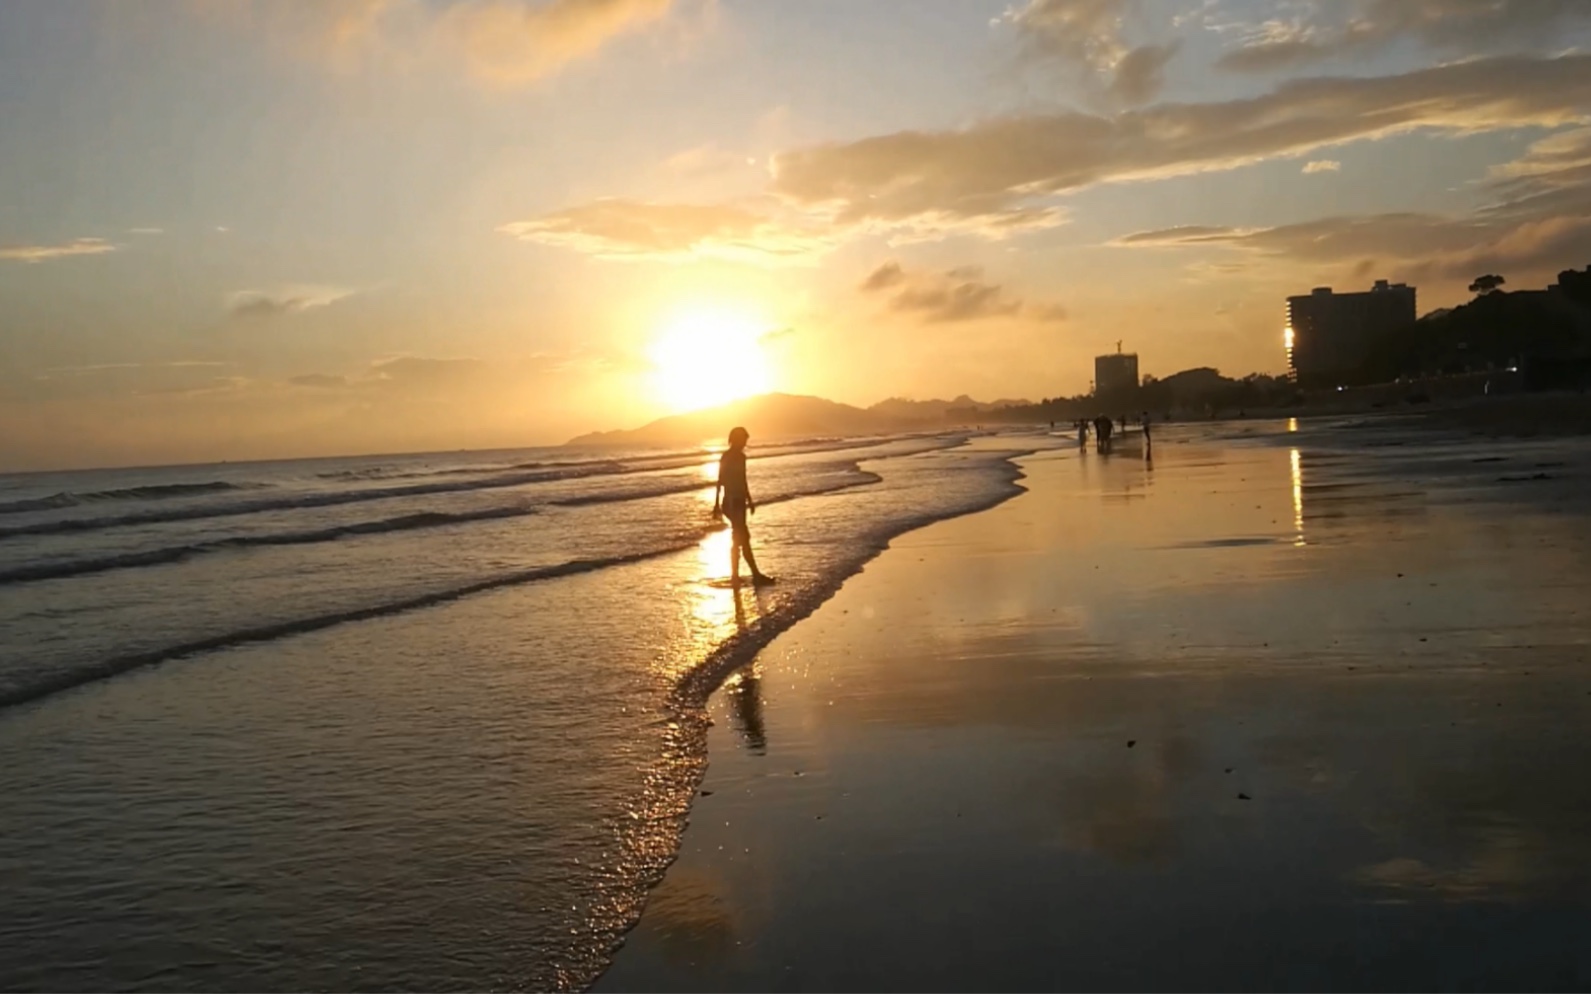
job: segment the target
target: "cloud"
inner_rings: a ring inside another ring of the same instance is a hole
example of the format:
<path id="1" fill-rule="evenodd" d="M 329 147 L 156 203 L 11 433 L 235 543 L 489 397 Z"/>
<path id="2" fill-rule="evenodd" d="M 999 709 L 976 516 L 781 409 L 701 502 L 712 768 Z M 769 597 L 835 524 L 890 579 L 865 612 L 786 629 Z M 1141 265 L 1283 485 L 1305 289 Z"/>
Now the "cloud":
<path id="1" fill-rule="evenodd" d="M 1028 58 L 1040 61 L 1052 61 L 1081 70 L 1087 78 L 1105 78 L 1104 92 L 1123 104 L 1136 105 L 1154 98 L 1164 85 L 1163 69 L 1178 50 L 1177 44 L 1131 46 L 1123 30 L 1138 0 L 1029 0 L 1023 8 L 1010 8 L 994 22 L 1014 25 Z"/>
<path id="2" fill-rule="evenodd" d="M 906 278 L 903 270 L 898 262 L 891 261 L 881 265 L 868 276 L 862 283 L 860 288 L 865 292 L 872 292 L 898 285 L 904 282 Z"/>
<path id="3" fill-rule="evenodd" d="M 1272 72 L 1340 56 L 1363 54 L 1384 47 L 1401 38 L 1412 37 L 1429 46 L 1470 55 L 1532 45 L 1558 45 L 1562 30 L 1575 20 L 1591 20 L 1591 5 L 1581 0 L 1338 0 L 1305 8 L 1314 16 L 1291 21 L 1271 20 L 1250 28 L 1242 46 L 1222 56 L 1217 65 L 1239 72 Z"/>
<path id="4" fill-rule="evenodd" d="M 1117 245 L 1139 247 L 1219 247 L 1316 264 L 1356 263 L 1354 273 L 1362 277 L 1376 268 L 1393 269 L 1410 278 L 1420 275 L 1451 279 L 1467 278 L 1482 270 L 1520 270 L 1550 272 L 1591 260 L 1591 215 L 1500 221 L 1482 216 L 1459 218 L 1428 214 L 1394 213 L 1374 215 L 1328 217 L 1301 223 L 1265 228 L 1188 228 L 1136 233 L 1115 241 Z"/>
<path id="5" fill-rule="evenodd" d="M 1191 226 L 1136 233 L 1117 240 L 1115 244 L 1136 247 L 1177 247 L 1222 246 L 1316 261 L 1352 260 L 1374 255 L 1399 259 L 1422 259 L 1441 252 L 1459 243 L 1472 242 L 1484 233 L 1482 225 L 1457 221 L 1437 215 L 1410 213 L 1392 213 L 1366 216 L 1339 216 L 1274 227 L 1242 228 Z"/>
<path id="6" fill-rule="evenodd" d="M 472 71 L 484 78 L 502 84 L 524 84 L 554 73 L 574 62 L 589 57 L 613 39 L 663 18 L 672 7 L 672 0 L 556 0 L 532 5 L 518 0 L 477 0 L 454 4 L 441 15 L 438 25 L 460 47 Z"/>
<path id="7" fill-rule="evenodd" d="M 1342 167 L 1340 161 L 1330 160 L 1313 160 L 1306 163 L 1302 170 L 1302 174 L 1309 175 L 1330 172 L 1340 172 Z"/>
<path id="8" fill-rule="evenodd" d="M 491 371 L 493 366 L 483 360 L 471 357 L 449 358 L 434 358 L 403 355 L 376 361 L 371 364 L 366 379 L 381 384 L 390 384 L 423 390 L 442 389 L 468 383 Z"/>
<path id="9" fill-rule="evenodd" d="M 338 389 L 348 386 L 347 378 L 339 375 L 317 374 L 304 374 L 289 378 L 288 383 L 292 386 L 314 389 Z"/>
<path id="10" fill-rule="evenodd" d="M 67 243 L 56 245 L 35 245 L 0 248 L 0 260 L 17 261 L 31 264 L 63 258 L 78 256 L 103 254 L 119 250 L 117 246 L 100 238 L 79 238 Z"/>
<path id="11" fill-rule="evenodd" d="M 863 293 L 874 294 L 887 290 L 895 290 L 887 305 L 891 311 L 916 317 L 928 324 L 954 323 L 1020 315 L 1042 322 L 1066 321 L 1065 309 L 1056 304 L 1032 305 L 1009 294 L 1000 285 L 984 282 L 982 268 L 975 266 L 960 267 L 940 273 L 907 273 L 897 262 L 891 261 L 879 266 L 859 286 Z"/>
<path id="12" fill-rule="evenodd" d="M 173 360 L 148 362 L 116 362 L 50 367 L 33 377 L 37 380 L 49 380 L 104 375 L 115 375 L 131 371 L 177 370 L 226 368 L 232 366 L 232 362 L 207 360 Z"/>
<path id="13" fill-rule="evenodd" d="M 1164 88 L 1164 68 L 1178 52 L 1180 45 L 1174 42 L 1169 44 L 1140 46 L 1127 53 L 1115 66 L 1115 76 L 1107 91 L 1122 103 L 1135 106 L 1149 102 Z"/>
<path id="14" fill-rule="evenodd" d="M 993 239 L 1056 227 L 1069 218 L 1058 198 L 1093 185 L 1141 181 L 1233 169 L 1275 158 L 1294 157 L 1355 142 L 1420 131 L 1453 135 L 1534 127 L 1557 128 L 1584 122 L 1591 107 L 1591 54 L 1546 59 L 1511 56 L 1444 65 L 1391 76 L 1315 78 L 1285 82 L 1264 95 L 1222 102 L 1161 104 L 1110 114 L 1069 111 L 1000 117 L 945 131 L 906 131 L 790 149 L 773 157 L 769 195 L 754 202 L 711 204 L 659 203 L 617 198 L 596 201 L 498 229 L 513 236 L 606 257 L 680 260 L 714 257 L 764 262 L 805 261 L 856 234 L 880 234 L 896 244 L 966 233 Z"/>
<path id="15" fill-rule="evenodd" d="M 270 292 L 254 290 L 237 291 L 228 298 L 227 309 L 235 318 L 269 318 L 298 313 L 324 307 L 354 294 L 356 290 L 349 288 L 310 285 L 289 287 Z"/>
<path id="16" fill-rule="evenodd" d="M 814 232 L 783 224 L 768 215 L 744 206 L 658 203 L 612 198 L 565 209 L 530 221 L 510 222 L 497 230 L 519 239 L 567 248 L 605 258 L 681 261 L 707 257 L 764 263 L 802 262 L 831 246 L 831 240 Z"/>
<path id="17" fill-rule="evenodd" d="M 670 156 L 662 162 L 662 169 L 678 176 L 695 177 L 743 174 L 756 167 L 758 161 L 756 157 L 722 148 L 715 144 L 708 143 L 683 150 Z"/>
<path id="18" fill-rule="evenodd" d="M 1175 248 L 1216 247 L 1312 263 L 1355 263 L 1354 274 L 1362 276 L 1378 266 L 1398 266 L 1407 276 L 1424 275 L 1463 280 L 1481 271 L 1520 271 L 1548 275 L 1568 266 L 1579 266 L 1591 260 L 1591 127 L 1576 127 L 1553 133 L 1533 143 L 1519 159 L 1493 168 L 1481 191 L 1493 199 L 1485 206 L 1465 216 L 1407 213 L 1328 217 L 1275 227 L 1186 226 L 1130 234 L 1114 240 L 1117 246 Z"/>
<path id="19" fill-rule="evenodd" d="M 155 227 L 135 227 L 127 229 L 127 234 L 150 236 L 163 235 L 165 232 L 163 228 Z"/>
<path id="20" fill-rule="evenodd" d="M 1488 179 L 1488 189 L 1497 199 L 1481 213 L 1495 218 L 1548 218 L 1591 214 L 1591 126 L 1557 132 L 1532 144 L 1520 159 L 1494 168 Z"/>
<path id="21" fill-rule="evenodd" d="M 1292 156 L 1355 141 L 1423 130 L 1455 134 L 1530 127 L 1554 127 L 1580 121 L 1591 106 L 1591 56 L 1571 55 L 1553 59 L 1506 57 L 1446 65 L 1393 76 L 1323 78 L 1291 81 L 1258 98 L 1199 104 L 1166 103 L 1109 116 L 1075 112 L 1003 117 L 952 131 L 907 131 L 798 149 L 776 156 L 773 191 L 804 210 L 823 213 L 840 224 L 994 231 L 1060 223 L 1042 200 L 1092 185 L 1227 170 L 1274 157 Z"/>
<path id="22" fill-rule="evenodd" d="M 426 66 L 461 67 L 475 78 L 492 85 L 515 86 L 536 82 L 592 56 L 616 39 L 661 21 L 676 7 L 675 0 L 452 0 L 446 3 L 418 0 L 200 0 L 202 8 L 293 52 L 345 69 L 381 64 L 402 70 Z"/>

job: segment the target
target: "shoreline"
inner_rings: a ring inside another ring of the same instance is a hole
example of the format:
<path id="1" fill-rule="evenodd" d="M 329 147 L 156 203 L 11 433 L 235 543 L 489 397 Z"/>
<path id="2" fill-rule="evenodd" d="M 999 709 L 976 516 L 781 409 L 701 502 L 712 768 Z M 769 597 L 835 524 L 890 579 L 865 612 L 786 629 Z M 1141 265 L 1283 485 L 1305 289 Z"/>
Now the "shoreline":
<path id="1" fill-rule="evenodd" d="M 118 988 L 147 974 L 171 989 L 510 986 L 583 988 L 598 974 L 676 852 L 685 812 L 701 776 L 707 721 L 697 704 L 731 667 L 816 608 L 903 531 L 996 505 L 1023 491 L 1012 456 L 1054 441 L 1026 434 L 961 443 L 959 435 L 942 445 L 888 442 L 871 449 L 887 480 L 821 452 L 768 475 L 756 534 L 781 550 L 778 586 L 736 598 L 725 584 L 729 531 L 708 528 L 704 494 L 684 491 L 650 506 L 654 518 L 693 528 L 684 545 L 605 569 L 561 570 L 557 582 L 536 583 L 535 555 L 561 558 L 576 532 L 547 528 L 538 546 L 510 523 L 465 534 L 403 561 L 438 591 L 336 612 L 325 589 L 312 626 L 296 622 L 305 569 L 259 570 L 255 590 L 283 581 L 282 624 L 215 627 L 234 633 L 216 641 L 171 640 L 153 626 L 144 641 L 179 647 L 140 655 L 130 632 L 119 659 L 143 664 L 186 650 L 215 649 L 132 669 L 8 711 L 0 729 L 13 763 L 3 781 L 17 828 L 0 857 L 17 871 L 0 916 L 16 946 L 5 965 L 17 985 Z M 460 589 L 445 572 L 473 554 L 492 578 Z M 361 568 L 359 545 L 327 545 L 332 554 L 308 562 Z M 203 599 L 166 597 L 176 621 Z M 503 572 L 501 557 L 517 555 L 530 571 Z M 622 554 L 625 535 L 597 536 Z M 630 537 L 656 535 L 645 517 Z"/>
<path id="2" fill-rule="evenodd" d="M 1591 924 L 1582 904 L 1556 914 L 1542 904 L 1543 864 L 1567 870 L 1567 897 L 1591 878 L 1591 855 L 1561 829 L 1525 846 L 1521 871 L 1488 870 L 1485 831 L 1469 855 L 1374 842 L 1340 819 L 1342 803 L 1409 809 L 1363 768 L 1371 759 L 1343 728 L 1433 761 L 1428 738 L 1463 753 L 1470 736 L 1515 748 L 1536 733 L 1482 710 L 1480 698 L 1498 694 L 1497 715 L 1571 713 L 1591 718 L 1584 621 L 1570 621 L 1561 590 L 1534 611 L 1562 629 L 1552 645 L 1486 643 L 1443 587 L 1454 580 L 1441 543 L 1410 542 L 1402 569 L 1427 580 L 1433 605 L 1410 603 L 1418 624 L 1370 621 L 1403 580 L 1371 534 L 1393 543 L 1411 503 L 1385 486 L 1388 518 L 1367 501 L 1354 525 L 1336 515 L 1347 490 L 1311 455 L 1290 463 L 1288 450 L 1177 444 L 1168 437 L 1152 472 L 1133 456 L 1089 457 L 1086 481 L 1074 450 L 1024 457 L 1028 492 L 983 511 L 903 534 L 806 619 L 778 635 L 709 700 L 708 759 L 676 857 L 594 990 L 790 987 L 1432 986 L 1410 978 L 1462 975 L 1418 972 L 1436 931 L 1522 903 L 1538 931 Z M 1252 938 L 1209 940 L 1235 957 L 1229 965 L 1170 936 L 1234 913 L 1208 872 L 1233 873 L 1253 856 L 1296 888 L 1236 902 L 1265 941 L 1302 943 L 1295 971 L 1266 971 Z M 1068 943 L 1073 969 L 1051 968 L 1034 944 L 1049 917 L 1085 934 L 1095 919 L 1124 920 L 1121 891 L 1157 890 L 1140 875 L 1150 868 L 1179 880 L 1153 900 L 1198 916 L 1152 915 L 1123 937 Z M 1347 973 L 1271 916 L 1283 907 L 1352 937 L 1356 922 L 1378 921 L 1414 953 L 1360 945 L 1365 970 Z M 1358 608 L 1344 616 L 1289 626 L 1244 604 L 1257 558 L 1274 586 L 1304 586 Z M 1231 472 L 1196 469 L 1213 454 L 1274 475 L 1254 514 L 1165 481 L 1185 472 L 1232 484 Z M 1504 929 L 1460 959 L 1475 970 L 1510 963 L 1511 976 L 1548 977 L 1517 958 L 1522 936 Z M 1272 818 L 1303 829 L 1303 849 L 1340 864 L 1344 846 L 1359 854 L 1332 875 L 1299 874 L 1296 848 L 1269 836 Z M 1224 508 L 1250 526 L 1199 541 L 1198 517 L 1164 504 L 1181 499 Z M 1064 814 L 1058 839 L 1035 822 L 1029 792 L 1059 777 Z M 1475 538 L 1467 518 L 1435 501 L 1420 511 L 1425 529 Z M 1146 544 L 1095 530 L 1125 512 L 1143 528 L 1179 541 Z M 1043 894 L 1079 887 L 1094 897 L 1090 910 L 1032 904 L 1041 881 Z M 1296 733 L 1327 741 L 1302 762 L 1266 754 Z M 1184 965 L 1175 975 L 1137 964 L 1151 938 Z M 1580 790 L 1554 818 L 1591 829 L 1591 799 Z M 1591 978 L 1591 961 L 1551 944 L 1545 962 Z M 1313 718 L 1294 730 L 1272 700 L 1293 700 Z M 1579 747 L 1552 735 L 1531 747 L 1578 758 Z M 1067 593 L 1081 580 L 1104 584 L 1105 603 Z M 970 658 L 1008 673 L 994 684 L 963 667 Z M 1104 695 L 1105 710 L 1075 711 L 1070 694 Z M 1340 588 L 1367 569 L 1377 576 L 1372 595 Z M 1427 714 L 1416 731 L 1396 731 L 1398 710 Z M 1527 531 L 1552 532 L 1552 518 L 1529 518 Z M 1218 842 L 1235 831 L 1255 852 Z M 1314 699 L 1339 702 L 1329 721 Z M 1050 580 L 1015 584 L 1005 572 Z M 1388 916 L 1387 899 L 1412 909 Z M 1078 520 L 1048 521 L 1052 508 Z"/>

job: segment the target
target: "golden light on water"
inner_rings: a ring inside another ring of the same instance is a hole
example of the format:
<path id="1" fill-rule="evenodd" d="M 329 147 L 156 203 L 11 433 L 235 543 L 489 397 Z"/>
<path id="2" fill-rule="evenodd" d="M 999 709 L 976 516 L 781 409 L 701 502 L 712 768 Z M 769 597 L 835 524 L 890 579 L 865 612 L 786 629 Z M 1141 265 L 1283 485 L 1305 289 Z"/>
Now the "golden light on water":
<path id="1" fill-rule="evenodd" d="M 653 367 L 654 386 L 660 398 L 674 411 L 680 412 L 718 405 L 769 391 L 771 379 L 768 363 L 760 342 L 764 325 L 752 315 L 726 308 L 699 308 L 681 311 L 663 325 L 649 352 Z"/>

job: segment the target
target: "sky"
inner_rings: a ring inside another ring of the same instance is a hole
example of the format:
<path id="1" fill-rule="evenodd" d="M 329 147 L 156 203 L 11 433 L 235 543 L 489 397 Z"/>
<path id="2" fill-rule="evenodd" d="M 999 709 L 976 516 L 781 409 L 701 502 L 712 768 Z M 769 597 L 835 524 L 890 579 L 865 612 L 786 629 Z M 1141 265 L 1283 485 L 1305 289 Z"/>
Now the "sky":
<path id="1" fill-rule="evenodd" d="M 1156 376 L 1207 364 L 1229 375 L 1283 372 L 1284 297 L 1324 284 L 1350 291 L 1384 278 L 1417 285 L 1421 312 L 1462 302 L 1475 275 L 1497 271 L 1521 289 L 1591 262 L 1591 3 L 1581 0 L 357 0 L 6 0 L 0 4 L 0 470 L 549 445 L 754 391 L 777 390 L 866 405 L 891 397 L 1039 398 L 1087 392 L 1094 355 L 1124 347 Z"/>

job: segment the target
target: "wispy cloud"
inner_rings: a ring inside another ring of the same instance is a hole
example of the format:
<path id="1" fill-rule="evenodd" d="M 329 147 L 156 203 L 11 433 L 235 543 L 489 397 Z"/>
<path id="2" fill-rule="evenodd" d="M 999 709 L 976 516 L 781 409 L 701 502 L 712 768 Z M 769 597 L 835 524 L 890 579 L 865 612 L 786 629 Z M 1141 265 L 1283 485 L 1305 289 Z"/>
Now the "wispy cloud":
<path id="1" fill-rule="evenodd" d="M 79 238 L 67 243 L 54 245 L 34 245 L 0 248 L 0 260 L 15 261 L 31 264 L 69 257 L 104 254 L 116 251 L 119 247 L 101 238 Z"/>
<path id="2" fill-rule="evenodd" d="M 596 201 L 530 220 L 504 224 L 497 230 L 518 239 L 563 247 L 604 258 L 684 261 L 706 257 L 767 264 L 809 261 L 831 245 L 831 239 L 812 229 L 793 226 L 751 207 L 730 204 L 710 205 L 647 202 L 615 198 Z"/>
<path id="3" fill-rule="evenodd" d="M 1394 213 L 1326 217 L 1298 223 L 1267 227 L 1186 226 L 1134 233 L 1115 240 L 1117 246 L 1145 248 L 1225 248 L 1255 255 L 1299 260 L 1314 265 L 1325 263 L 1353 264 L 1357 273 L 1386 265 L 1411 278 L 1418 275 L 1462 279 L 1483 271 L 1515 271 L 1548 274 L 1591 259 L 1591 127 L 1564 130 L 1535 142 L 1517 161 L 1494 167 L 1481 189 L 1494 199 L 1481 209 L 1459 217 L 1426 213 Z"/>
<path id="4" fill-rule="evenodd" d="M 994 23 L 1013 25 L 1029 60 L 1052 61 L 1081 71 L 1086 79 L 1099 81 L 1103 93 L 1126 105 L 1142 104 L 1154 98 L 1164 86 L 1164 67 L 1178 52 L 1178 43 L 1130 45 L 1125 28 L 1139 5 L 1139 0 L 1029 0 L 1024 6 L 1008 8 Z"/>
<path id="5" fill-rule="evenodd" d="M 1557 46 L 1563 28 L 1574 20 L 1591 20 L 1591 5 L 1581 0 L 1334 0 L 1302 7 L 1303 15 L 1290 20 L 1274 19 L 1249 27 L 1241 45 L 1223 56 L 1218 64 L 1227 69 L 1246 72 L 1267 72 L 1285 70 L 1336 57 L 1359 55 L 1380 49 L 1402 38 L 1413 38 L 1430 47 L 1458 52 L 1468 56 L 1532 46 Z"/>
<path id="6" fill-rule="evenodd" d="M 342 69 L 379 65 L 407 70 L 419 67 L 461 69 L 490 85 L 522 85 L 542 79 L 590 57 L 619 38 L 663 21 L 683 0 L 452 0 L 446 4 L 425 0 L 233 0 L 224 3 L 210 0 L 209 8 L 229 21 L 274 43 Z M 694 7 L 711 8 L 707 0 L 695 0 Z"/>
<path id="7" fill-rule="evenodd" d="M 916 317 L 925 323 L 958 323 L 992 318 L 1021 316 L 1044 322 L 1059 322 L 1067 319 L 1066 309 L 1056 304 L 1031 304 L 1005 290 L 1001 285 L 985 282 L 982 267 L 969 266 L 933 273 L 908 272 L 898 262 L 889 261 L 874 269 L 858 286 L 863 293 L 875 294 L 893 290 L 887 305 L 891 311 Z"/>
<path id="8" fill-rule="evenodd" d="M 311 373 L 294 376 L 288 379 L 288 385 L 311 389 L 338 389 L 348 386 L 348 379 L 342 375 L 318 374 Z"/>
<path id="9" fill-rule="evenodd" d="M 233 363 L 225 361 L 201 360 L 172 360 L 170 361 L 101 363 L 50 367 L 35 375 L 35 379 L 47 380 L 144 370 L 168 370 L 213 369 L 231 367 Z"/>
<path id="10" fill-rule="evenodd" d="M 662 203 L 620 198 L 599 200 L 499 227 L 505 234 L 607 258 L 682 261 L 712 257 L 769 263 L 808 261 L 848 239 L 877 234 L 896 244 L 970 234 L 992 240 L 1057 227 L 1070 219 L 1063 197 L 1092 186 L 1233 170 L 1257 163 L 1413 132 L 1459 135 L 1532 127 L 1557 128 L 1581 123 L 1591 105 L 1591 54 L 1549 58 L 1511 56 L 1454 63 L 1382 77 L 1324 77 L 1291 81 L 1257 97 L 1202 103 L 1166 103 L 1110 114 L 1069 111 L 1000 117 L 945 131 L 905 131 L 796 148 L 773 156 L 770 186 L 762 197 L 726 203 Z M 1337 159 L 1315 158 L 1301 168 L 1310 175 L 1339 170 Z"/>
<path id="11" fill-rule="evenodd" d="M 576 61 L 589 57 L 613 39 L 664 18 L 674 0 L 557 0 L 533 5 L 515 0 L 476 0 L 449 6 L 437 24 L 462 51 L 471 69 L 480 77 L 502 84 L 521 84 L 545 77 Z"/>
<path id="12" fill-rule="evenodd" d="M 245 290 L 231 294 L 227 300 L 227 309 L 235 318 L 269 318 L 293 314 L 324 307 L 353 295 L 357 291 L 352 288 L 312 285 L 298 285 L 273 291 Z"/>
<path id="13" fill-rule="evenodd" d="M 165 234 L 165 229 L 158 227 L 135 227 L 127 229 L 128 234 L 147 236 L 156 236 Z"/>
<path id="14" fill-rule="evenodd" d="M 773 190 L 796 206 L 830 216 L 838 224 L 893 227 L 938 226 L 946 230 L 982 230 L 1008 223 L 1060 223 L 1039 213 L 1054 208 L 1044 200 L 1093 185 L 1228 170 L 1271 158 L 1299 155 L 1352 142 L 1423 130 L 1453 134 L 1563 125 L 1580 121 L 1591 104 L 1591 55 L 1572 55 L 1551 59 L 1514 57 L 1469 61 L 1384 77 L 1345 77 L 1296 80 L 1255 98 L 1198 104 L 1165 103 L 1111 116 L 1066 112 L 998 118 L 953 131 L 909 131 L 794 150 L 776 157 Z"/>

